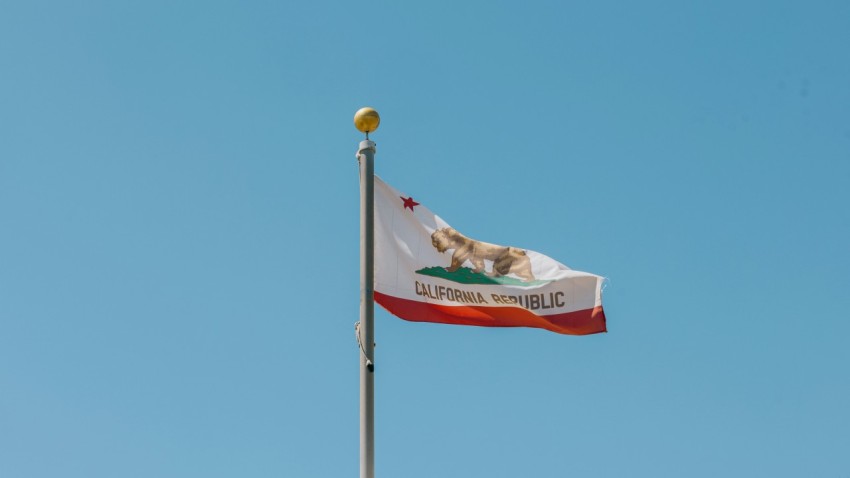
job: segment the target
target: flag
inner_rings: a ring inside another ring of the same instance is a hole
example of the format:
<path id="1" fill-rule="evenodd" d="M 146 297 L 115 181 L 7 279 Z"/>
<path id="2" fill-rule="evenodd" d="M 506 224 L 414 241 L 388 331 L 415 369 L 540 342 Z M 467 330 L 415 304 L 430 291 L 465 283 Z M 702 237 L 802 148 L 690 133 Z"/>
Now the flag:
<path id="1" fill-rule="evenodd" d="M 409 321 L 497 327 L 533 327 L 571 335 L 585 335 L 607 331 L 602 305 L 601 291 L 604 278 L 590 273 L 576 271 L 540 253 L 516 247 L 496 245 L 475 240 L 463 235 L 412 197 L 397 191 L 376 176 L 374 183 L 375 229 L 375 301 L 396 316 Z"/>

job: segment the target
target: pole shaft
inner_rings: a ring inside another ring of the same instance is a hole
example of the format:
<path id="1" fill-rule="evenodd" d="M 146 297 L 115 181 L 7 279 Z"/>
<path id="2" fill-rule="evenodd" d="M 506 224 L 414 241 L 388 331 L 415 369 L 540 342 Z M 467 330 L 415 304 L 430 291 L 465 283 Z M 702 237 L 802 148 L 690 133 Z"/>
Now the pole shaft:
<path id="1" fill-rule="evenodd" d="M 374 288 L 374 167 L 375 142 L 367 140 L 361 142 L 358 157 L 360 165 L 360 314 L 359 340 L 361 344 L 360 359 L 360 478 L 374 478 L 374 304 L 373 300 Z"/>

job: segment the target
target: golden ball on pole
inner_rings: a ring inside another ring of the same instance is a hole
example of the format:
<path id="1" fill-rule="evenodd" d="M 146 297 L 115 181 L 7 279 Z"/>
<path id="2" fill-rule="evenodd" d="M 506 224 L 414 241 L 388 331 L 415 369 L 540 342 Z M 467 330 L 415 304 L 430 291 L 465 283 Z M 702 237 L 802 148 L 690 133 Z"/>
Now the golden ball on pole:
<path id="1" fill-rule="evenodd" d="M 380 117 L 378 113 L 374 108 L 368 107 L 364 107 L 357 111 L 354 116 L 354 126 L 360 131 L 367 134 L 376 130 L 380 123 Z"/>

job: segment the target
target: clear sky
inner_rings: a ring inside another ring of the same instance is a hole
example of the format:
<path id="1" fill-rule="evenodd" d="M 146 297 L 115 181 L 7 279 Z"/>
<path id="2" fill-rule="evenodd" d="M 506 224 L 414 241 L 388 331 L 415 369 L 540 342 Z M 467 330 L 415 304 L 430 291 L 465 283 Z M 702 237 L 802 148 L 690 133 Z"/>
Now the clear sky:
<path id="1" fill-rule="evenodd" d="M 362 137 L 351 124 L 354 111 L 369 104 L 382 114 L 375 168 L 379 175 L 471 237 L 538 251 L 576 268 L 611 278 L 603 296 L 610 333 L 578 338 L 532 329 L 494 329 L 403 322 L 381 310 L 376 313 L 376 477 L 850 477 L 850 280 L 850 57 L 850 2 L 745 2 L 322 2 L 116 1 L 4 1 L 0 7 L 0 477 L 340 477 L 358 474 L 358 352 L 353 325 L 358 317 L 358 185 L 355 152 Z"/>

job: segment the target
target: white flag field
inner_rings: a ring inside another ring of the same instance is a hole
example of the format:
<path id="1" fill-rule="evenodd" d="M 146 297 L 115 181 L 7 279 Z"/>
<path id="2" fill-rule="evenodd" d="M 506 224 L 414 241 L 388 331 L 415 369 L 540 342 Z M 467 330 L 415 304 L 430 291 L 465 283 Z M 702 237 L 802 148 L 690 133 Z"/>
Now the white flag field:
<path id="1" fill-rule="evenodd" d="M 466 237 L 412 198 L 394 189 L 376 176 L 374 184 L 375 228 L 375 300 L 392 314 L 409 321 L 496 327 L 533 327 L 570 335 L 586 335 L 607 331 L 602 302 L 603 277 L 574 270 L 542 254 L 517 247 L 496 245 Z"/>

